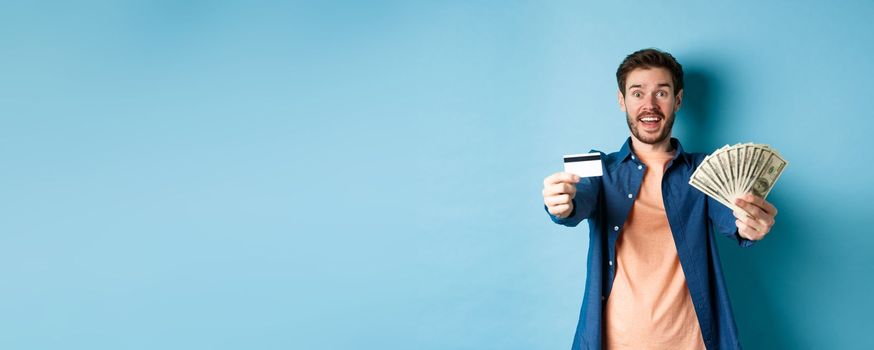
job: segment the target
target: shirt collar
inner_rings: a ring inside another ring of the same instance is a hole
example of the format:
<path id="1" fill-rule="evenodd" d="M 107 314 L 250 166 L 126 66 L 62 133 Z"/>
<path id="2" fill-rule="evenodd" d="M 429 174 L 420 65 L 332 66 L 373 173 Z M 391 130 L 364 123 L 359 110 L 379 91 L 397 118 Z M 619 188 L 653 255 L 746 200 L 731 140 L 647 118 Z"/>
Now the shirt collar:
<path id="1" fill-rule="evenodd" d="M 623 162 L 627 160 L 633 156 L 632 147 L 632 142 L 631 137 L 628 137 L 626 141 L 618 153 L 619 159 Z M 678 139 L 672 137 L 670 140 L 671 144 L 676 151 L 671 162 L 675 162 L 681 156 L 685 157 L 685 153 L 681 144 Z"/>

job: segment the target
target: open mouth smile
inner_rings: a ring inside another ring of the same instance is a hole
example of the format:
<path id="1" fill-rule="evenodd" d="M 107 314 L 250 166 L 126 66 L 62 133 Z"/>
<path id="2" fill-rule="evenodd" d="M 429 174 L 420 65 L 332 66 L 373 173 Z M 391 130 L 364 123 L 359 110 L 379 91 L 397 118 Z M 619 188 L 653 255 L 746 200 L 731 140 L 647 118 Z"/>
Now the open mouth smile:
<path id="1" fill-rule="evenodd" d="M 663 117 L 656 115 L 649 114 L 644 116 L 639 117 L 638 120 L 643 127 L 644 130 L 649 131 L 657 131 L 660 127 L 660 123 L 663 119 Z"/>

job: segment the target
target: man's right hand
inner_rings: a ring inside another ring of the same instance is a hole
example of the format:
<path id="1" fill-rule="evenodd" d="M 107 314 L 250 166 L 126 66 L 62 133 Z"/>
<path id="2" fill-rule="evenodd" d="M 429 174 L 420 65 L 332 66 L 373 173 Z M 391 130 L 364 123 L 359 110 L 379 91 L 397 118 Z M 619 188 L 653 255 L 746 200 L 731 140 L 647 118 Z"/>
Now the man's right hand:
<path id="1" fill-rule="evenodd" d="M 543 193 L 544 202 L 550 214 L 554 215 L 560 218 L 565 218 L 569 216 L 574 209 L 572 200 L 576 193 L 576 185 L 580 180 L 579 176 L 565 172 L 558 172 L 545 178 Z"/>

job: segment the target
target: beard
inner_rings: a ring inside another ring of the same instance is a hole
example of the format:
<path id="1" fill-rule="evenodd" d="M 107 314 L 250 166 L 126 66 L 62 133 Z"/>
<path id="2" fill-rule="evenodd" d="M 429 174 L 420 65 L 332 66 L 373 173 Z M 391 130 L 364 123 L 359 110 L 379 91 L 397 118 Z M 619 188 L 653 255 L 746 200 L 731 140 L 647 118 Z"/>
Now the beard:
<path id="1" fill-rule="evenodd" d="M 633 136 L 643 143 L 652 145 L 662 142 L 670 136 L 675 117 L 675 113 L 673 113 L 669 116 L 666 117 L 661 111 L 652 111 L 644 114 L 655 114 L 660 116 L 664 122 L 664 126 L 659 130 L 658 134 L 651 136 L 647 133 L 645 134 L 640 132 L 638 128 L 640 114 L 639 116 L 633 118 L 626 112 L 626 118 L 628 126 Z"/>

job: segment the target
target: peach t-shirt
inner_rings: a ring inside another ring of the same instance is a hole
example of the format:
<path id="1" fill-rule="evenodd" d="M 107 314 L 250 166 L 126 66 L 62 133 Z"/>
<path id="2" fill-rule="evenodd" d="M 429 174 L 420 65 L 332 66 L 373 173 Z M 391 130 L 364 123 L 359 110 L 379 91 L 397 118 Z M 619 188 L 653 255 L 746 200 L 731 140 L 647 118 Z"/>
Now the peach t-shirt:
<path id="1" fill-rule="evenodd" d="M 664 207 L 661 189 L 665 166 L 673 157 L 672 153 L 650 153 L 635 151 L 636 156 L 647 166 L 641 187 L 616 245 L 616 261 L 612 263 L 616 272 L 613 286 L 606 305 L 605 318 L 605 340 L 607 349 L 705 349 L 700 329 Z"/>

